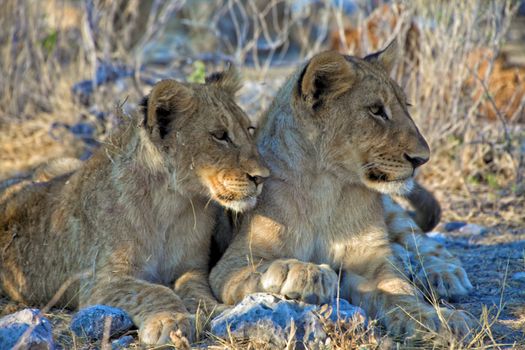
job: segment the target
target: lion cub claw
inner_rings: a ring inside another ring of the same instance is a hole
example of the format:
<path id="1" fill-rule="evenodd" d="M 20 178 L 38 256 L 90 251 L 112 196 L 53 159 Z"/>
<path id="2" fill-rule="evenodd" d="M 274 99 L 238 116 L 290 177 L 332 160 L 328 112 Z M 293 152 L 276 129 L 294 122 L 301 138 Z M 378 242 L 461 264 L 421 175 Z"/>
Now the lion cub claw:
<path id="1" fill-rule="evenodd" d="M 189 349 L 190 345 L 194 338 L 192 332 L 194 321 L 191 315 L 182 313 L 163 312 L 151 315 L 145 320 L 139 331 L 139 337 L 142 343 L 153 345 L 161 345 L 173 343 L 177 349 Z"/>
<path id="2" fill-rule="evenodd" d="M 336 293 L 337 287 L 338 276 L 328 265 L 324 264 L 319 265 L 300 261 L 296 259 L 281 259 L 272 262 L 261 278 L 261 285 L 265 291 L 282 295 L 290 298 L 313 304 L 321 304 L 330 303 Z"/>

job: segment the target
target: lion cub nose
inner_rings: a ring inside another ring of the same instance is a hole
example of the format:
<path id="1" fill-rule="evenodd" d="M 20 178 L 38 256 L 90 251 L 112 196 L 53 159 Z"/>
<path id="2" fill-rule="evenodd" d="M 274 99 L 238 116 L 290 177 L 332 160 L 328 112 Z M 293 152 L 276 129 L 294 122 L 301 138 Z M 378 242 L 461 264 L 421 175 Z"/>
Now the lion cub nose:
<path id="1" fill-rule="evenodd" d="M 249 180 L 253 182 L 257 185 L 258 185 L 264 182 L 265 178 L 261 176 L 254 176 L 248 175 Z"/>
<path id="2" fill-rule="evenodd" d="M 427 157 L 420 157 L 416 156 L 412 157 L 405 153 L 404 155 L 405 159 L 411 163 L 414 168 L 414 169 L 428 162 L 429 158 Z"/>
<path id="3" fill-rule="evenodd" d="M 264 181 L 269 175 L 269 171 L 267 168 L 261 167 L 247 174 L 249 180 L 253 182 L 257 185 L 262 184 Z"/>

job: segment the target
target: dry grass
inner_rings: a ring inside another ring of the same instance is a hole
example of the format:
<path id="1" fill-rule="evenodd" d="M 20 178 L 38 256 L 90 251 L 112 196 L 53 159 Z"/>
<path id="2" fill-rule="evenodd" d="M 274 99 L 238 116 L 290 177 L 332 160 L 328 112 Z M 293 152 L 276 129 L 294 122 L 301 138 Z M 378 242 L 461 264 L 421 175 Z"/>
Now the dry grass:
<path id="1" fill-rule="evenodd" d="M 447 219 L 473 220 L 489 225 L 504 221 L 515 228 L 523 224 L 525 215 L 523 173 L 525 169 L 524 158 L 525 130 L 523 125 L 511 122 L 525 117 L 525 105 L 523 68 L 504 69 L 502 59 L 497 56 L 516 8 L 511 1 L 410 2 L 401 0 L 394 6 L 381 6 L 368 17 L 358 19 L 357 24 L 332 33 L 332 45 L 342 50 L 357 51 L 363 54 L 380 48 L 395 36 L 404 43 L 404 61 L 397 69 L 397 80 L 401 82 L 412 104 L 411 113 L 434 150 L 432 160 L 422 171 L 423 181 L 437 193 L 446 209 Z M 502 91 L 502 79 L 509 88 Z"/>
<path id="2" fill-rule="evenodd" d="M 500 103 L 491 87 L 495 84 L 493 70 L 500 70 L 496 59 L 516 7 L 512 0 L 426 1 L 395 1 L 396 5 L 368 15 L 366 2 L 356 2 L 362 5 L 353 19 L 346 18 L 339 7 L 322 3 L 314 9 L 306 7 L 299 11 L 283 0 L 260 1 L 219 0 L 203 5 L 193 1 L 161 1 L 87 0 L 83 2 L 62 0 L 36 1 L 3 0 L 0 19 L 0 58 L 0 179 L 23 174 L 44 161 L 61 156 L 80 156 L 85 150 L 85 143 L 63 129 L 50 131 L 53 123 L 73 124 L 81 120 L 95 124 L 98 138 L 103 139 L 116 122 L 111 116 L 114 105 L 128 98 L 130 105 L 148 90 L 141 67 L 151 61 L 151 47 L 162 44 L 174 34 L 182 34 L 188 41 L 176 47 L 175 60 L 158 68 L 162 73 L 187 75 L 195 58 L 204 59 L 211 70 L 218 59 L 227 59 L 239 65 L 250 62 L 251 79 L 257 80 L 273 72 L 272 62 L 290 57 L 297 61 L 307 58 L 335 42 L 342 51 L 366 53 L 383 46 L 394 37 L 409 43 L 403 48 L 405 60 L 398 68 L 395 78 L 402 83 L 412 105 L 411 113 L 433 147 L 433 158 L 419 176 L 425 184 L 435 191 L 445 209 L 445 219 L 474 221 L 486 225 L 502 225 L 514 228 L 523 227 L 525 218 L 525 127 L 515 121 L 523 118 L 525 102 L 523 95 L 510 95 L 508 105 Z M 330 337 L 329 349 L 363 348 L 371 349 L 388 347 L 391 342 L 374 326 L 368 332 L 352 324 L 333 324 L 327 321 L 325 327 Z M 97 87 L 87 104 L 74 96 L 70 88 L 81 79 L 93 79 L 101 61 L 124 63 L 136 70 L 123 87 L 118 84 L 107 84 Z M 497 348 L 501 345 L 491 331 L 495 319 L 485 307 L 480 319 L 480 329 L 461 345 L 447 335 L 433 334 L 435 348 L 458 349 L 476 349 Z M 217 340 L 216 348 L 261 348 L 265 345 L 231 340 Z M 97 120 L 91 111 L 94 107 L 111 115 L 103 121 Z M 78 348 L 77 340 L 66 335 L 66 348 Z M 70 316 L 53 313 L 61 324 Z M 200 332 L 204 336 L 208 319 L 201 321 Z M 346 34 L 351 25 L 357 31 L 351 35 Z M 225 26 L 224 18 L 229 18 L 231 26 Z M 268 86 L 267 91 L 275 91 L 277 86 Z M 408 350 L 422 345 L 405 345 Z M 204 50 L 215 54 L 203 56 Z M 265 92 L 266 100 L 272 95 Z"/>
<path id="3" fill-rule="evenodd" d="M 415 6 L 414 11 L 430 21 L 432 14 L 442 13 L 442 19 L 434 22 L 432 30 L 422 34 L 419 62 L 426 62 L 418 65 L 410 74 L 411 78 L 405 83 L 409 98 L 415 102 L 414 117 L 427 136 L 434 150 L 433 161 L 422 172 L 426 182 L 442 196 L 440 201 L 446 205 L 450 203 L 450 198 L 461 197 L 470 202 L 463 211 L 447 210 L 448 213 L 455 213 L 470 221 L 476 220 L 489 225 L 502 220 L 515 227 L 522 225 L 525 214 L 525 204 L 521 199 L 524 188 L 522 175 L 525 168 L 523 157 L 525 137 L 523 126 L 511 124 L 508 120 L 516 119 L 514 115 L 506 119 L 499 111 L 497 122 L 487 122 L 487 116 L 480 113 L 487 102 L 494 102 L 488 88 L 495 62 L 487 57 L 496 57 L 513 11 L 511 2 L 477 2 L 472 1 L 446 5 L 437 2 L 427 7 Z M 481 50 L 487 53 L 486 58 L 475 61 L 470 60 L 472 54 Z M 480 65 L 487 65 L 484 75 L 480 76 Z M 522 108 L 515 113 L 525 113 Z M 519 103 L 524 106 L 525 99 Z M 480 88 L 485 93 L 479 94 Z"/>

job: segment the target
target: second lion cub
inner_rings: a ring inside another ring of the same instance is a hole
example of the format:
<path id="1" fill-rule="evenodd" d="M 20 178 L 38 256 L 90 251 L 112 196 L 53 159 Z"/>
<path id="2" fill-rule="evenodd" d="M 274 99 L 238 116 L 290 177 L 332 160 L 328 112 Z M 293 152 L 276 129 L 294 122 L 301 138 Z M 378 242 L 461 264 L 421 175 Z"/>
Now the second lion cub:
<path id="1" fill-rule="evenodd" d="M 381 320 L 391 334 L 398 336 L 411 336 L 421 330 L 436 330 L 448 327 L 440 322 L 444 319 L 456 333 L 467 334 L 470 320 L 463 312 L 442 308 L 438 310 L 424 300 L 410 283 L 396 273 L 392 265 L 393 254 L 384 213 L 383 195 L 404 194 L 412 189 L 414 170 L 429 159 L 429 147 L 408 113 L 405 94 L 388 75 L 397 57 L 397 47 L 393 43 L 385 50 L 362 59 L 329 52 L 316 55 L 292 75 L 282 88 L 261 121 L 256 137 L 259 151 L 271 172 L 257 208 L 243 217 L 239 232 L 209 276 L 214 294 L 225 303 L 236 303 L 249 293 L 270 292 L 312 303 L 326 303 L 332 299 L 340 285 L 340 295 L 354 304 L 362 306 L 368 314 Z"/>
<path id="2" fill-rule="evenodd" d="M 165 344 L 173 341 L 179 346 L 187 347 L 193 333 L 190 315 L 200 301 L 216 304 L 208 283 L 208 264 L 209 246 L 215 215 L 215 206 L 209 203 L 211 199 L 232 210 L 241 211 L 254 207 L 268 171 L 261 163 L 250 132 L 249 119 L 233 100 L 239 84 L 235 73 L 231 70 L 222 74 L 216 74 L 205 84 L 187 84 L 165 79 L 155 85 L 144 105 L 144 113 L 125 124 L 84 163 L 52 164 L 35 177 L 41 182 L 23 181 L 5 189 L 0 195 L 0 293 L 20 302 L 31 305 L 46 304 L 69 278 L 80 275 L 61 297 L 59 306 L 75 308 L 95 304 L 106 304 L 124 309 L 138 327 L 140 340 L 148 344 Z"/>

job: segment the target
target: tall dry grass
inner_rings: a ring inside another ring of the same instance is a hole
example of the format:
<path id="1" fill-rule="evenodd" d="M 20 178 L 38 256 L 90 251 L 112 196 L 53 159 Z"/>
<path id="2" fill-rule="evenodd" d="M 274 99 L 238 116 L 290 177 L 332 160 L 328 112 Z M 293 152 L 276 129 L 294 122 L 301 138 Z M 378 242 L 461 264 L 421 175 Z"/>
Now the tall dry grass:
<path id="1" fill-rule="evenodd" d="M 506 112 L 505 106 L 496 107 L 494 90 L 490 89 L 496 59 L 517 6 L 511 1 L 463 1 L 459 2 L 415 2 L 406 7 L 410 17 L 419 19 L 420 29 L 419 46 L 415 57 L 418 63 L 402 78 L 410 100 L 416 105 L 411 112 L 434 148 L 433 160 L 423 173 L 429 184 L 446 189 L 442 198 L 456 195 L 466 198 L 467 209 L 464 214 L 480 219 L 481 214 L 492 218 L 486 224 L 494 224 L 504 221 L 518 227 L 523 224 L 525 213 L 524 202 L 518 198 L 524 193 L 522 174 L 525 168 L 523 159 L 525 136 L 523 126 L 511 122 L 524 116 L 525 96 L 519 96 L 518 107 L 511 113 Z M 497 119 L 490 122 L 486 113 L 486 105 L 492 106 L 496 113 Z M 507 200 L 506 207 L 498 204 L 503 197 Z M 510 97 L 507 105 L 515 103 Z"/>
<path id="2" fill-rule="evenodd" d="M 0 33 L 0 125 L 5 131 L 0 140 L 3 145 L 17 138 L 11 125 L 30 120 L 37 124 L 29 127 L 40 150 L 53 143 L 37 141 L 46 137 L 39 131 L 54 121 L 73 122 L 79 115 L 90 116 L 89 108 L 93 106 L 102 111 L 110 111 L 120 99 L 136 100 L 149 89 L 141 77 L 143 73 L 142 66 L 148 59 L 148 49 L 175 34 L 182 33 L 187 40 L 176 54 L 174 61 L 191 61 L 197 57 L 214 63 L 226 59 L 240 66 L 248 64 L 256 79 L 265 77 L 276 63 L 292 65 L 328 47 L 330 35 L 339 37 L 342 51 L 363 54 L 380 48 L 395 37 L 405 42 L 413 25 L 418 29 L 415 44 L 403 46 L 405 60 L 396 74 L 414 106 L 410 111 L 433 147 L 435 156 L 423 175 L 433 177 L 431 182 L 465 193 L 476 192 L 477 185 L 486 185 L 494 190 L 522 191 L 523 133 L 511 120 L 524 113 L 525 100 L 512 102 L 518 106 L 509 118 L 502 107 L 496 108 L 496 122 L 488 123 L 479 106 L 491 106 L 493 97 L 488 89 L 496 58 L 517 5 L 512 0 L 470 1 L 395 1 L 376 16 L 373 39 L 366 32 L 370 30 L 369 19 L 375 16 L 367 1 L 356 1 L 357 10 L 350 18 L 344 14 L 342 1 L 319 1 L 309 6 L 299 6 L 300 2 L 245 0 L 219 0 L 210 2 L 188 1 L 89 0 L 81 1 L 54 0 L 46 1 L 25 1 L 5 0 L 0 15 L 0 26 L 7 29 Z M 94 79 L 99 62 L 118 62 L 134 68 L 134 79 L 125 92 L 115 92 L 110 83 L 95 88 L 88 106 L 75 99 L 71 91 L 73 84 L 83 79 Z M 343 32 L 349 26 L 360 28 L 359 47 L 347 42 Z M 168 72 L 181 68 L 167 65 Z M 105 125 L 102 131 L 111 129 L 112 125 Z M 42 160 L 43 156 L 30 162 Z"/>
<path id="3" fill-rule="evenodd" d="M 152 40 L 162 32 L 167 20 L 180 9 L 184 1 L 171 1 L 167 3 L 160 1 L 117 0 L 113 1 L 99 0 L 73 1 L 61 0 L 39 1 L 23 1 L 7 0 L 3 2 L 0 14 L 0 26 L 7 29 L 0 34 L 0 57 L 1 63 L 0 72 L 3 78 L 0 85 L 0 122 L 6 123 L 12 120 L 30 119 L 42 112 L 60 112 L 67 109 L 64 105 L 73 103 L 75 111 L 83 107 L 70 95 L 73 84 L 83 79 L 95 79 L 97 66 L 102 62 L 116 62 L 140 66 L 145 41 Z M 100 108 L 108 108 L 116 103 L 103 87 L 95 90 L 92 103 L 100 105 Z"/>
<path id="4" fill-rule="evenodd" d="M 72 125 L 81 121 L 95 126 L 97 137 L 102 138 L 114 127 L 115 119 L 112 113 L 116 104 L 129 97 L 135 101 L 145 93 L 146 88 L 137 75 L 135 84 L 129 84 L 129 91 L 119 91 L 113 83 L 96 86 L 97 69 L 106 63 L 111 63 L 140 68 L 144 46 L 164 31 L 167 21 L 180 9 L 184 1 L 161 1 L 117 0 L 113 1 L 99 0 L 71 1 L 64 0 L 34 1 L 4 0 L 0 12 L 0 26 L 6 30 L 0 31 L 0 180 L 14 176 L 22 176 L 36 165 L 53 158 L 65 156 L 79 157 L 86 153 L 86 144 L 82 139 L 73 135 L 66 128 L 53 126 Z M 87 103 L 73 93 L 72 86 L 83 80 L 91 80 L 93 91 Z M 95 115 L 99 112 L 108 113 L 109 117 L 101 121 Z"/>
<path id="5" fill-rule="evenodd" d="M 525 141 L 524 126 L 515 121 L 525 121 L 524 68 L 516 68 L 516 75 L 521 74 L 521 82 L 514 83 L 513 69 L 508 69 L 503 76 L 501 71 L 503 64 L 498 56 L 518 4 L 512 1 L 397 1 L 392 5 L 379 8 L 367 16 L 358 16 L 350 31 L 338 30 L 332 38 L 340 49 L 365 53 L 382 47 L 396 36 L 402 44 L 404 60 L 398 67 L 395 77 L 402 84 L 413 107 L 409 110 L 433 149 L 432 161 L 421 171 L 424 182 L 438 193 L 442 203 L 450 210 L 445 211 L 447 218 L 477 220 L 490 225 L 505 222 L 515 227 L 523 226 L 525 214 L 524 201 L 520 199 L 525 192 L 525 186 L 523 182 Z M 501 85 L 508 88 L 506 95 L 491 84 L 505 78 Z"/>

